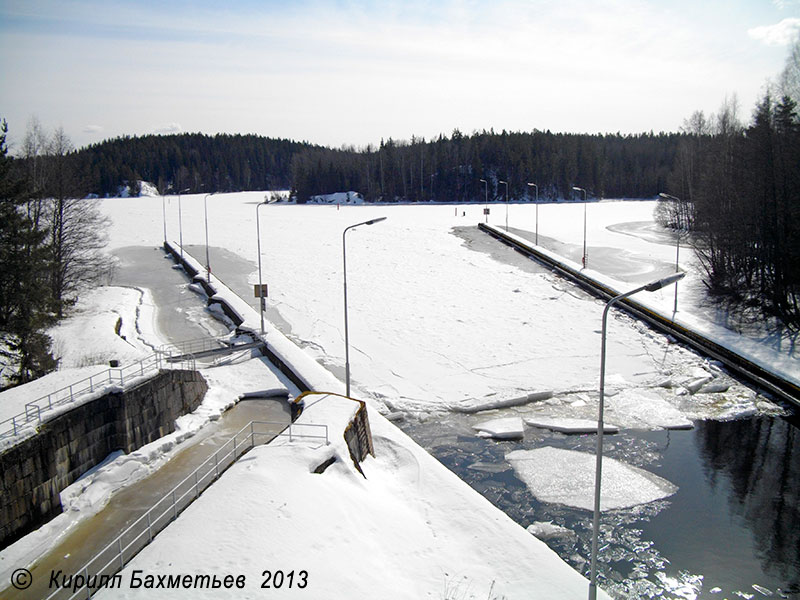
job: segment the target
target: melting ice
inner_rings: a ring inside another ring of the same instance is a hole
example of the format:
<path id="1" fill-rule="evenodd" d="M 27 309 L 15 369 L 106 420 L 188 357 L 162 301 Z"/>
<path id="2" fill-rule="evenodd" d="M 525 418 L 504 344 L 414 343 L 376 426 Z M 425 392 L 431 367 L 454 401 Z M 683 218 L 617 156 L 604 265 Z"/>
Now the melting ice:
<path id="1" fill-rule="evenodd" d="M 529 488 L 536 498 L 542 501 L 562 504 L 588 510 L 593 510 L 595 467 L 596 458 L 594 454 L 562 449 L 547 446 L 530 450 L 518 450 L 506 454 L 506 460 L 510 462 L 516 474 Z M 612 458 L 604 457 L 602 471 L 601 510 L 621 509 L 647 503 L 667 497 L 675 493 L 678 488 L 670 482 L 647 471 Z"/>

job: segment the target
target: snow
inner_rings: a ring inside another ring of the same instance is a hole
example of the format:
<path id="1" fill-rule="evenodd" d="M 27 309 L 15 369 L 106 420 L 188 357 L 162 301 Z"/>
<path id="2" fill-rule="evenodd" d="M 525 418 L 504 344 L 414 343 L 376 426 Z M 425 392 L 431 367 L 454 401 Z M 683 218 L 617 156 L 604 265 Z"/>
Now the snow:
<path id="1" fill-rule="evenodd" d="M 524 427 L 522 419 L 518 417 L 505 417 L 488 421 L 473 425 L 473 429 L 477 430 L 479 436 L 490 437 L 497 439 L 522 439 L 524 435 Z"/>
<path id="2" fill-rule="evenodd" d="M 363 196 L 357 192 L 350 191 L 348 192 L 340 192 L 324 195 L 317 195 L 309 197 L 309 203 L 326 204 L 363 204 L 364 202 Z"/>
<path id="3" fill-rule="evenodd" d="M 330 445 L 282 439 L 255 449 L 232 467 L 123 570 L 123 582 L 135 568 L 148 573 L 233 573 L 246 576 L 246 590 L 171 590 L 170 598 L 242 597 L 262 585 L 264 569 L 307 572 L 308 586 L 303 590 L 286 588 L 270 590 L 271 596 L 282 598 L 305 593 L 311 597 L 326 597 L 415 599 L 449 597 L 457 590 L 478 597 L 528 598 L 532 597 L 582 598 L 586 593 L 588 583 L 545 546 L 475 492 L 377 413 L 369 414 L 377 454 L 362 463 L 364 477 L 354 468 L 341 435 L 342 423 L 335 413 L 352 414 L 353 401 L 329 395 L 305 410 L 299 422 L 309 418 L 334 424 Z M 147 598 L 153 590 L 124 588 L 100 593 L 97 598 Z M 333 456 L 337 460 L 321 474 L 313 473 L 315 467 Z"/>
<path id="4" fill-rule="evenodd" d="M 506 454 L 506 460 L 510 462 L 518 477 L 526 484 L 537 499 L 546 502 L 557 503 L 593 511 L 596 457 L 592 454 L 546 446 L 530 450 L 516 450 Z M 603 462 L 600 510 L 604 511 L 627 508 L 668 497 L 677 491 L 677 487 L 668 481 L 644 470 L 605 456 Z"/>
<path id="5" fill-rule="evenodd" d="M 52 401 L 63 400 L 70 396 L 66 387 L 86 381 L 83 385 L 75 385 L 75 390 L 90 386 L 87 379 L 92 377 L 94 392 L 79 395 L 76 400 L 61 405 L 56 411 L 62 412 L 78 402 L 85 402 L 119 386 L 114 380 L 119 377 L 119 371 L 114 370 L 109 373 L 110 360 L 118 360 L 118 367 L 133 365 L 151 355 L 154 348 L 164 343 L 164 338 L 157 328 L 153 300 L 148 290 L 113 286 L 103 286 L 83 292 L 66 318 L 47 331 L 53 340 L 52 352 L 58 363 L 58 370 L 32 382 L 0 392 L 0 423 L 25 412 L 27 404 L 43 398 L 37 405 L 44 409 L 50 405 L 46 396 L 52 393 Z M 12 423 L 0 424 L 0 435 L 11 431 Z M 5 447 L 14 440 L 6 436 L 0 442 L 0 447 Z M 26 434 L 32 434 L 32 427 L 26 427 Z M 66 390 L 60 394 L 54 394 L 58 390 Z"/>
<path id="6" fill-rule="evenodd" d="M 271 369 L 260 360 L 240 360 L 225 366 L 200 370 L 208 385 L 208 390 L 201 404 L 196 410 L 177 419 L 175 431 L 127 455 L 120 452 L 113 453 L 104 461 L 86 473 L 61 492 L 63 512 L 32 533 L 0 551 L 0 581 L 8 581 L 12 571 L 18 567 L 29 565 L 53 546 L 80 522 L 99 512 L 116 492 L 145 478 L 162 466 L 184 447 L 184 443 L 194 437 L 208 423 L 215 420 L 236 402 L 239 392 L 257 390 L 266 387 L 288 393 Z"/>
<path id="7" fill-rule="evenodd" d="M 384 215 L 385 221 L 347 233 L 350 357 L 353 389 L 385 413 L 432 413 L 474 406 L 487 409 L 534 392 L 551 391 L 555 397 L 598 388 L 601 303 L 474 229 L 454 233 L 453 226 L 473 226 L 483 220 L 482 205 L 459 206 L 456 217 L 452 206 L 415 205 L 299 206 L 280 203 L 260 209 L 263 280 L 269 283 L 268 312 L 278 313 L 280 330 L 341 381 L 345 373 L 342 286 L 342 231 L 346 226 Z M 602 202 L 588 206 L 590 267 L 602 268 L 596 245 L 623 250 L 637 258 L 635 266 L 623 257 L 614 262 L 615 276 L 635 284 L 674 268 L 674 247 L 630 222 L 652 221 L 653 202 Z M 615 310 L 609 322 L 607 380 L 619 375 L 622 389 L 645 390 L 670 377 L 675 382 L 706 361 Z M 212 241 L 253 262 L 249 283 L 257 282 L 256 260 L 255 203 L 263 199 L 263 191 L 208 197 L 210 234 Z M 106 200 L 102 206 L 114 221 L 112 245 L 158 244 L 162 240 L 161 199 L 140 198 L 133 201 Z M 567 255 L 581 240 L 575 205 L 540 205 L 540 234 L 563 237 Z M 185 243 L 205 243 L 202 195 L 183 197 L 183 236 Z M 696 270 L 680 283 L 681 318 L 701 302 L 693 297 L 702 286 Z M 533 230 L 534 205 L 511 205 L 510 224 Z M 178 237 L 177 206 L 167 200 L 167 226 L 170 239 Z M 683 402 L 677 386 L 660 391 L 661 398 L 679 408 Z M 774 344 L 770 350 L 798 370 L 797 360 L 789 346 L 779 350 Z M 672 289 L 644 295 L 670 306 Z M 737 383 L 724 396 L 739 397 L 743 388 Z M 213 273 L 227 281 L 229 276 L 215 267 Z M 745 413 L 751 408 L 736 403 Z"/>
<path id="8" fill-rule="evenodd" d="M 450 410 L 496 410 L 498 419 L 549 419 L 589 419 L 596 414 L 602 303 L 473 229 L 484 206 L 318 206 L 280 204 L 260 209 L 264 278 L 271 288 L 267 307 L 281 318 L 266 324 L 264 338 L 273 352 L 300 372 L 312 388 L 343 393 L 344 349 L 342 286 L 342 230 L 349 225 L 384 215 L 388 220 L 349 232 L 347 240 L 350 355 L 354 396 L 366 399 L 377 453 L 362 464 L 366 479 L 353 469 L 339 434 L 330 447 L 312 443 L 276 444 L 254 450 L 230 470 L 135 559 L 132 566 L 158 572 L 243 572 L 253 587 L 264 569 L 307 569 L 321 596 L 346 588 L 350 597 L 441 597 L 497 594 L 509 597 L 584 597 L 586 582 L 545 546 L 457 479 L 380 414 L 431 416 Z M 693 419 L 728 418 L 775 409 L 740 384 L 720 376 L 701 358 L 615 310 L 609 321 L 606 406 L 608 420 L 623 428 L 688 427 Z M 652 224 L 652 202 L 605 202 L 588 205 L 589 273 L 623 289 L 673 271 L 674 248 Z M 538 498 L 592 509 L 595 456 L 547 447 L 509 453 L 506 458 Z M 697 264 L 685 250 L 680 265 L 690 273 L 679 285 L 681 322 L 707 330 L 796 376 L 800 370 L 791 340 L 759 330 L 719 330 L 721 317 L 704 299 Z M 111 247 L 161 245 L 163 202 L 170 240 L 178 238 L 177 203 L 172 198 L 105 199 L 100 205 L 112 219 Z M 211 242 L 253 261 L 248 283 L 257 283 L 255 211 L 265 192 L 251 192 L 208 197 Z M 184 418 L 178 438 L 213 418 L 243 394 L 274 387 L 247 362 L 211 370 L 206 412 Z M 636 505 L 674 494 L 672 483 L 607 457 L 604 461 L 603 509 Z M 144 452 L 145 460 L 119 456 L 88 477 L 92 484 L 69 498 L 83 515 L 104 501 L 105 492 L 134 479 L 162 459 L 170 440 Z M 580 260 L 583 206 L 563 204 L 540 206 L 540 243 L 560 250 L 566 260 Z M 242 316 L 244 330 L 260 330 L 254 298 L 240 298 L 221 281 L 229 278 L 212 260 L 215 298 L 226 301 Z M 203 195 L 183 196 L 183 237 L 186 244 L 204 244 Z M 323 400 L 304 413 L 305 419 L 338 423 L 353 407 Z M 512 226 L 533 232 L 534 205 L 509 207 Z M 671 307 L 673 290 L 644 295 L 654 306 Z M 314 467 L 334 455 L 338 460 L 322 474 L 313 474 Z M 145 590 L 116 590 L 113 597 L 144 597 Z M 59 531 L 48 527 L 40 535 L 43 544 Z M 471 468 L 503 470 L 504 466 L 476 463 Z M 691 394 L 696 379 L 707 380 Z M 202 271 L 200 261 L 185 254 Z"/>

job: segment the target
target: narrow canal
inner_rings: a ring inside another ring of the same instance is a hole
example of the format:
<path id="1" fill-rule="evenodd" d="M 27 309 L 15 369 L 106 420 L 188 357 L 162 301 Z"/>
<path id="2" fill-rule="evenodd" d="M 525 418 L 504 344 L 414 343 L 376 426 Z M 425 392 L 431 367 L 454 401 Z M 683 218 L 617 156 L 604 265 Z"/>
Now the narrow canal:
<path id="1" fill-rule="evenodd" d="M 29 598 L 46 598 L 51 591 L 48 587 L 51 572 L 75 573 L 100 550 L 115 539 L 123 529 L 138 518 L 200 465 L 244 426 L 254 420 L 282 423 L 269 430 L 276 435 L 291 422 L 289 403 L 282 399 L 253 399 L 240 402 L 224 413 L 218 421 L 206 425 L 197 435 L 183 443 L 181 449 L 165 464 L 148 477 L 115 493 L 106 506 L 97 513 L 79 522 L 29 568 L 32 575 L 32 586 L 21 592 L 10 586 L 0 591 L 3 600 L 25 600 Z M 160 248 L 130 247 L 118 250 L 115 254 L 119 260 L 117 272 L 113 284 L 149 289 L 157 308 L 157 322 L 160 331 L 171 343 L 225 334 L 229 331 L 207 311 L 203 300 L 188 288 L 184 271 L 171 268 L 172 262 Z M 289 381 L 278 376 L 293 394 L 299 393 Z M 271 437 L 265 435 L 258 443 L 267 443 Z M 2 581 L 0 586 L 7 586 L 9 581 Z"/>
<path id="2" fill-rule="evenodd" d="M 731 421 L 697 421 L 693 430 L 625 431 L 606 437 L 604 454 L 651 471 L 679 486 L 678 492 L 666 499 L 629 509 L 605 512 L 602 516 L 599 567 L 601 586 L 617 598 L 719 599 L 724 598 L 800 598 L 800 431 L 798 421 L 777 417 L 762 417 Z M 549 521 L 568 530 L 545 542 L 580 573 L 588 574 L 591 539 L 591 511 L 538 501 L 517 477 L 504 456 L 514 450 L 550 446 L 594 453 L 595 435 L 567 435 L 529 427 L 522 441 L 496 441 L 478 438 L 470 428 L 471 419 L 462 415 L 449 415 L 435 422 L 400 424 L 402 428 L 433 455 L 525 528 L 535 522 Z"/>

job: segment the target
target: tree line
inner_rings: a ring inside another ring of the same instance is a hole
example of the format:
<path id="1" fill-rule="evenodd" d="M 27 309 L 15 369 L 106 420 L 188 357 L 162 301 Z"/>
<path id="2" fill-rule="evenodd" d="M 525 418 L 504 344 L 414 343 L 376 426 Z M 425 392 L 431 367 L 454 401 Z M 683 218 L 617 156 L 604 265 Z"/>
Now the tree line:
<path id="1" fill-rule="evenodd" d="M 671 196 L 662 200 L 659 212 L 661 223 L 687 233 L 706 272 L 705 282 L 711 292 L 741 308 L 753 308 L 756 315 L 773 314 L 794 327 L 800 327 L 800 121 L 795 100 L 787 94 L 775 99 L 770 91 L 756 104 L 750 124 L 740 122 L 736 101 L 726 101 L 717 115 L 707 118 L 700 110 L 684 123 L 686 137 L 682 139 L 675 168 L 668 187 Z"/>
<path id="2" fill-rule="evenodd" d="M 83 175 L 82 189 L 85 194 L 94 194 L 102 197 L 118 195 L 120 188 L 128 187 L 132 195 L 139 195 L 139 181 L 146 181 L 156 185 L 160 193 L 188 189 L 191 193 L 286 189 L 290 188 L 290 162 L 294 154 L 312 146 L 308 143 L 250 135 L 238 135 L 218 134 L 213 136 L 197 133 L 190 134 L 126 136 L 91 145 L 76 152 L 73 157 L 74 169 Z"/>
<path id="3" fill-rule="evenodd" d="M 344 148 L 309 148 L 295 154 L 291 162 L 291 178 L 294 192 L 299 202 L 305 202 L 312 196 L 341 191 L 359 191 L 368 202 L 470 202 L 504 200 L 528 200 L 535 198 L 536 190 L 527 183 L 537 184 L 539 197 L 550 200 L 574 198 L 573 186 L 585 188 L 593 197 L 654 197 L 666 187 L 682 134 L 672 133 L 625 135 L 620 134 L 600 135 L 554 133 L 549 131 L 515 132 L 481 131 L 467 136 L 456 129 L 449 137 L 442 135 L 430 141 L 413 137 L 410 142 L 390 139 L 364 149 Z"/>
<path id="4" fill-rule="evenodd" d="M 8 127 L 4 119 L 0 128 L 0 370 L 0 380 L 15 384 L 27 382 L 55 368 L 55 361 L 50 353 L 51 340 L 43 331 L 63 316 L 67 308 L 74 303 L 80 290 L 108 277 L 112 269 L 112 262 L 102 251 L 106 243 L 107 220 L 101 215 L 95 201 L 81 198 L 81 179 L 75 169 L 74 148 L 61 127 L 48 135 L 34 118 L 24 136 L 23 151 L 29 158 L 21 162 L 9 156 L 6 142 Z"/>
<path id="5" fill-rule="evenodd" d="M 754 107 L 749 124 L 741 121 L 736 98 L 726 99 L 716 115 L 707 116 L 699 110 L 684 122 L 675 163 L 668 187 L 671 197 L 662 201 L 659 212 L 662 223 L 687 233 L 706 272 L 705 283 L 714 295 L 729 302 L 741 314 L 750 313 L 758 320 L 766 314 L 776 315 L 793 329 L 800 328 L 800 118 L 797 113 L 800 100 L 800 40 L 798 36 L 791 47 L 783 71 Z"/>

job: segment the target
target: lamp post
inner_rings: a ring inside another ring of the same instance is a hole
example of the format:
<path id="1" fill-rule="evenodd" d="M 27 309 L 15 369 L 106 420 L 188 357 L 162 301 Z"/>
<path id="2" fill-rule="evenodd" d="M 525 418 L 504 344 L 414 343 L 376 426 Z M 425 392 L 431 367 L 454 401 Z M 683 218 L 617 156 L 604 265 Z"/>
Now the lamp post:
<path id="1" fill-rule="evenodd" d="M 204 214 L 205 230 L 206 252 L 207 283 L 208 281 L 210 283 L 211 268 L 210 266 L 209 247 L 208 224 L 207 203 L 207 198 L 210 196 L 215 194 L 216 192 L 211 193 L 205 194 L 204 199 Z"/>
<path id="2" fill-rule="evenodd" d="M 345 228 L 342 235 L 343 257 L 344 304 L 344 320 L 345 342 L 345 360 L 346 396 L 350 398 L 350 374 L 349 351 L 348 311 L 347 296 L 346 259 L 346 234 L 349 230 L 354 229 L 362 225 L 372 225 L 386 219 L 386 217 L 380 217 L 349 226 Z"/>
<path id="3" fill-rule="evenodd" d="M 485 209 L 484 207 L 485 223 L 489 224 L 488 223 L 488 217 L 489 213 L 488 202 L 488 184 L 487 180 L 483 179 L 480 179 L 480 182 L 483 182 L 485 185 Z"/>
<path id="4" fill-rule="evenodd" d="M 179 240 L 181 251 L 180 249 L 181 262 L 183 262 L 183 250 L 182 227 L 182 217 L 181 198 L 181 194 L 188 192 L 190 188 L 187 188 L 178 192 L 178 197 L 179 219 Z"/>
<path id="5" fill-rule="evenodd" d="M 535 240 L 535 244 L 538 245 L 538 184 L 528 182 L 527 185 L 535 187 L 535 191 L 536 217 Z"/>
<path id="6" fill-rule="evenodd" d="M 162 195 L 162 208 L 163 230 L 164 242 L 166 245 L 167 239 L 166 213 L 165 202 L 166 197 Z"/>
<path id="7" fill-rule="evenodd" d="M 583 192 L 584 212 L 584 224 L 583 231 L 584 229 L 583 242 L 583 255 L 582 262 L 583 268 L 586 268 L 587 262 L 587 251 L 586 242 L 587 234 L 586 236 L 587 228 L 586 196 L 587 194 L 585 188 L 575 187 L 571 188 L 575 191 Z"/>
<path id="8" fill-rule="evenodd" d="M 508 231 L 508 183 L 505 181 L 500 181 L 497 183 L 501 184 L 505 184 L 506 188 L 506 215 L 505 222 L 506 220 L 505 228 L 507 233 Z"/>
<path id="9" fill-rule="evenodd" d="M 264 335 L 264 321 L 265 299 L 263 294 L 262 271 L 261 255 L 260 232 L 259 212 L 258 209 L 262 206 L 276 202 L 278 200 L 270 200 L 266 195 L 264 201 L 260 203 L 256 206 L 257 236 L 258 264 L 258 274 L 259 278 L 258 295 L 260 299 L 260 322 L 261 334 Z"/>
<path id="10" fill-rule="evenodd" d="M 654 292 L 676 282 L 686 275 L 682 271 L 652 282 L 611 298 L 606 304 L 602 317 L 600 379 L 597 436 L 595 481 L 591 557 L 589 596 L 589 600 L 595 600 L 597 592 L 596 564 L 598 547 L 602 458 L 604 430 L 603 418 L 604 410 L 604 393 L 607 328 L 607 318 L 610 308 L 619 301 L 642 291 Z"/>
<path id="11" fill-rule="evenodd" d="M 681 233 L 679 210 L 676 210 L 676 259 L 675 268 L 677 273 L 679 270 L 679 256 Z M 659 196 L 665 199 L 675 201 L 677 206 L 681 201 L 679 198 L 665 193 L 659 193 Z M 678 288 L 676 284 L 675 288 L 673 313 L 677 313 L 678 308 Z"/>

